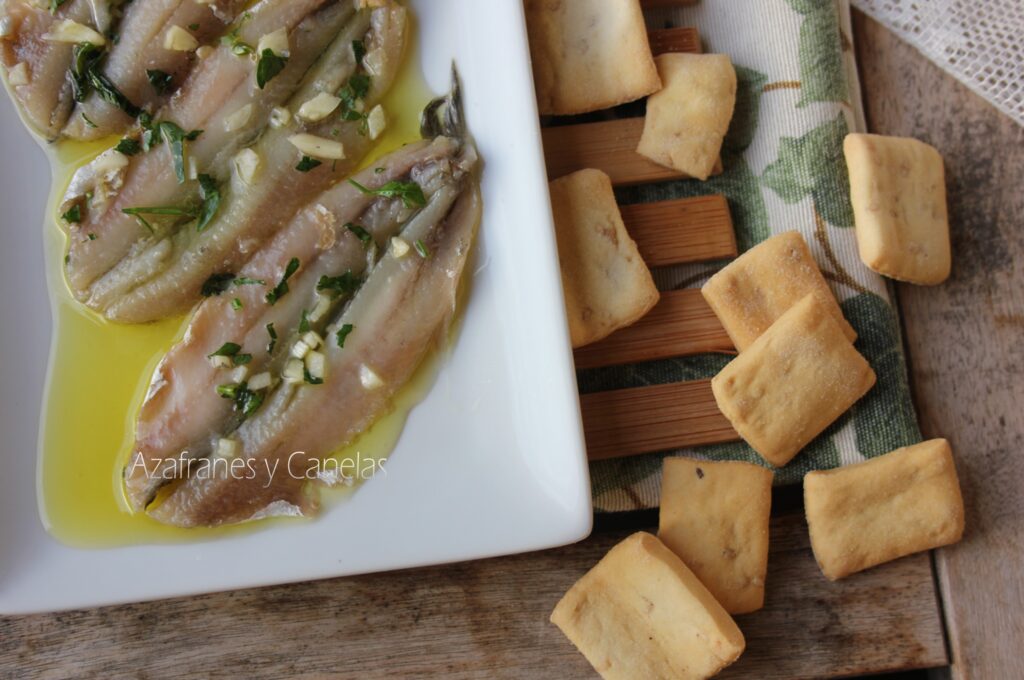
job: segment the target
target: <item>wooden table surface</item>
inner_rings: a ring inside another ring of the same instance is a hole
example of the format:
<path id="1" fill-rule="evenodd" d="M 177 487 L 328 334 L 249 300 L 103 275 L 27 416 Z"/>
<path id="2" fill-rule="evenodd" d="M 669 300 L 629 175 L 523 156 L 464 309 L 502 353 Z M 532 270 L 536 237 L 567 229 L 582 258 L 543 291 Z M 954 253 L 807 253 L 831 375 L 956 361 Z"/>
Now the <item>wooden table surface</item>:
<path id="1" fill-rule="evenodd" d="M 776 491 L 766 609 L 738 619 L 748 639 L 747 653 L 721 677 L 793 678 L 830 677 L 947 666 L 955 678 L 1024 679 L 1024 498 L 1024 332 L 1024 222 L 1024 131 L 869 19 L 855 13 L 855 33 L 871 130 L 918 137 L 936 145 L 946 158 L 955 255 L 952 280 L 937 288 L 898 287 L 917 406 L 925 435 L 949 437 L 955 450 L 967 505 L 968 531 L 962 544 L 936 553 L 913 556 L 832 584 L 820 576 L 809 549 L 797 489 Z M 556 678 L 595 677 L 586 662 L 546 619 L 562 592 L 616 542 L 634 530 L 655 528 L 656 514 L 647 512 L 600 518 L 593 536 L 580 544 L 557 550 L 472 563 L 76 612 L 0 619 L 0 677 L 341 677 Z"/>

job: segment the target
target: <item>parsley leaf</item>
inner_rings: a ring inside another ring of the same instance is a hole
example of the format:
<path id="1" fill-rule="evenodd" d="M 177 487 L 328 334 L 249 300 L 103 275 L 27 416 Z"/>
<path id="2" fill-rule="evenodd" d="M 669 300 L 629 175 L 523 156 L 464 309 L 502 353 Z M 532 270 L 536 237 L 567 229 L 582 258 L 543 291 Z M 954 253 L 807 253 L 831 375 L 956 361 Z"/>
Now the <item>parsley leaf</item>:
<path id="1" fill-rule="evenodd" d="M 351 232 L 356 236 L 357 236 L 364 246 L 368 246 L 372 243 L 373 239 L 370 233 L 362 226 L 352 223 L 345 223 L 344 228 Z"/>
<path id="2" fill-rule="evenodd" d="M 299 333 L 307 333 L 310 329 L 310 323 L 307 310 L 303 309 L 301 314 L 301 318 L 298 330 Z"/>
<path id="3" fill-rule="evenodd" d="M 241 310 L 244 306 L 241 300 L 237 297 L 232 300 L 231 305 L 232 309 L 236 310 Z"/>
<path id="4" fill-rule="evenodd" d="M 264 400 L 264 396 L 260 393 L 251 391 L 245 381 L 241 383 L 220 385 L 216 389 L 218 394 L 222 397 L 233 401 L 234 409 L 242 413 L 244 417 L 247 417 L 257 410 Z"/>
<path id="5" fill-rule="evenodd" d="M 198 179 L 200 186 L 200 195 L 203 201 L 201 209 L 198 216 L 197 231 L 201 232 L 204 231 L 216 214 L 219 208 L 221 198 L 221 194 L 216 183 L 211 176 L 204 174 L 199 174 Z"/>
<path id="6" fill-rule="evenodd" d="M 201 290 L 202 297 L 209 297 L 221 294 L 226 291 L 236 276 L 232 273 L 214 273 L 203 284 Z"/>
<path id="7" fill-rule="evenodd" d="M 260 89 L 264 89 L 265 85 L 285 68 L 288 58 L 277 54 L 270 48 L 265 48 L 258 58 L 256 73 L 257 84 Z"/>
<path id="8" fill-rule="evenodd" d="M 218 349 L 206 356 L 209 358 L 220 356 L 232 357 L 236 355 L 240 352 L 241 348 L 239 344 L 231 342 L 226 342 Z"/>
<path id="9" fill-rule="evenodd" d="M 418 239 L 414 243 L 414 247 L 418 254 L 424 259 L 430 258 L 430 252 L 422 240 Z"/>
<path id="10" fill-rule="evenodd" d="M 317 284 L 317 291 L 322 293 L 326 291 L 338 295 L 352 294 L 358 290 L 363 282 L 361 278 L 349 271 L 341 275 L 333 277 L 322 275 Z"/>
<path id="11" fill-rule="evenodd" d="M 70 208 L 61 216 L 63 220 L 71 224 L 80 223 L 81 221 L 81 208 L 80 204 L 75 204 Z"/>
<path id="12" fill-rule="evenodd" d="M 351 324 L 345 324 L 337 331 L 336 336 L 337 344 L 339 348 L 344 348 L 345 341 L 347 337 L 352 331 L 355 327 Z"/>
<path id="13" fill-rule="evenodd" d="M 296 166 L 296 170 L 305 173 L 323 164 L 321 161 L 304 155 Z"/>
<path id="14" fill-rule="evenodd" d="M 274 325 L 271 321 L 271 323 L 267 323 L 265 327 L 270 338 L 270 342 L 268 343 L 267 350 L 268 353 L 272 354 L 276 346 L 278 336 L 274 327 Z"/>
<path id="15" fill-rule="evenodd" d="M 363 59 L 367 51 L 364 42 L 361 40 L 353 40 L 351 44 L 353 53 L 354 60 L 357 65 L 361 65 Z"/>
<path id="16" fill-rule="evenodd" d="M 275 304 L 279 299 L 289 292 L 289 288 L 287 282 L 290 277 L 297 271 L 300 265 L 299 259 L 293 257 L 288 264 L 281 279 L 274 289 L 268 292 L 264 299 L 271 305 Z"/>
<path id="17" fill-rule="evenodd" d="M 127 156 L 134 156 L 141 152 L 141 145 L 137 140 L 130 138 L 122 138 L 114 148 L 114 150 Z"/>
<path id="18" fill-rule="evenodd" d="M 171 85 L 172 75 L 164 71 L 157 69 L 146 69 L 146 75 L 151 85 L 158 95 L 162 95 L 167 92 Z"/>
<path id="19" fill-rule="evenodd" d="M 423 207 L 426 203 L 426 199 L 420 186 L 414 182 L 391 181 L 376 189 L 370 189 L 350 178 L 349 182 L 363 193 L 369 195 L 373 195 L 390 198 L 401 198 L 406 207 Z"/>

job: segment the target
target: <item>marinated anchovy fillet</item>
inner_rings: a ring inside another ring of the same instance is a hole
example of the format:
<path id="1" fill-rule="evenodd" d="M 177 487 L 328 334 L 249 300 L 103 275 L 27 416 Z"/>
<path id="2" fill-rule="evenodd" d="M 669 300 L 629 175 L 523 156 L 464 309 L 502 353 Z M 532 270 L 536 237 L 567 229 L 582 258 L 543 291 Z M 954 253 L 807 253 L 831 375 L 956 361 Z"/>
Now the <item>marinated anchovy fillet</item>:
<path id="1" fill-rule="evenodd" d="M 247 4 L 249 0 L 214 0 L 206 3 L 193 0 L 138 0 L 127 5 L 119 25 L 116 44 L 112 45 L 100 69 L 109 81 L 134 107 L 151 113 L 161 106 L 183 81 L 196 56 L 196 51 L 179 32 L 183 32 L 193 39 L 197 48 L 217 39 Z M 96 139 L 125 132 L 135 123 L 135 117 L 97 92 L 92 92 L 77 107 L 64 131 L 65 136 L 83 140 Z"/>
<path id="2" fill-rule="evenodd" d="M 213 273 L 237 268 L 305 203 L 349 173 L 371 146 L 376 135 L 373 120 L 376 105 L 391 86 L 404 51 L 406 21 L 405 10 L 395 3 L 383 2 L 376 9 L 359 11 L 355 19 L 347 24 L 289 102 L 290 116 L 264 132 L 253 145 L 234 158 L 236 169 L 230 181 L 219 185 L 216 214 L 208 222 L 195 221 L 199 208 L 185 218 L 156 226 L 132 250 L 91 285 L 85 303 L 111 319 L 123 322 L 144 322 L 182 313 L 199 299 L 202 285 Z"/>
<path id="3" fill-rule="evenodd" d="M 74 106 L 76 83 L 71 70 L 77 54 L 90 47 L 100 50 L 110 40 L 108 36 L 117 17 L 119 2 L 104 0 L 55 0 L 51 2 L 23 0 L 0 0 L 0 60 L 6 69 L 12 92 L 30 126 L 48 140 L 57 139 Z"/>
<path id="4" fill-rule="evenodd" d="M 427 352 L 445 334 L 455 308 L 457 290 L 473 241 L 481 210 L 475 171 L 476 155 L 472 145 L 464 140 L 458 157 L 434 172 L 429 197 L 399 189 L 399 183 L 367 175 L 356 180 L 367 191 L 398 197 L 377 199 L 370 210 L 386 203 L 422 204 L 370 273 L 350 303 L 340 307 L 311 345 L 301 336 L 290 345 L 280 380 L 265 390 L 256 409 L 232 432 L 222 432 L 204 474 L 194 471 L 155 503 L 149 513 L 161 522 L 188 527 L 240 522 L 280 514 L 307 514 L 316 508 L 316 500 L 302 473 L 360 435 L 389 408 L 395 392 L 406 383 Z M 234 475 L 229 472 L 232 460 L 250 470 L 252 474 Z M 317 282 L 329 288 L 335 279 L 325 273 Z"/>
<path id="5" fill-rule="evenodd" d="M 224 44 L 196 65 L 176 95 L 147 125 L 144 131 L 77 172 L 63 200 L 62 212 L 78 207 L 79 222 L 69 221 L 69 248 L 66 266 L 68 285 L 79 300 L 88 301 L 94 283 L 124 259 L 168 238 L 186 217 L 133 214 L 136 210 L 156 207 L 184 213 L 194 210 L 200 200 L 200 172 L 219 184 L 230 178 L 233 155 L 257 136 L 268 123 L 275 107 L 287 101 L 307 76 L 310 69 L 347 23 L 366 24 L 366 13 L 356 13 L 350 0 L 329 3 L 322 0 L 261 0 L 232 31 L 238 44 L 256 45 L 262 36 L 285 29 L 290 53 L 284 69 L 261 89 L 254 84 L 258 64 L 247 54 L 237 54 L 233 44 Z"/>
<path id="6" fill-rule="evenodd" d="M 245 415 L 236 409 L 236 401 L 219 395 L 217 388 L 240 377 L 255 394 L 264 394 L 279 378 L 296 342 L 311 330 L 322 339 L 329 317 L 345 304 L 362 281 L 366 271 L 389 246 L 390 240 L 421 207 L 407 207 L 402 201 L 365 194 L 347 181 L 329 190 L 301 211 L 237 272 L 217 272 L 206 285 L 208 298 L 198 307 L 182 340 L 174 346 L 156 369 L 137 421 L 135 452 L 124 474 L 130 505 L 139 510 L 149 503 L 164 479 L 179 476 L 191 460 L 209 455 L 219 437 L 234 430 Z M 449 192 L 465 170 L 455 163 L 460 144 L 446 136 L 409 145 L 383 159 L 354 179 L 364 186 L 380 186 L 392 182 L 414 182 L 429 202 L 439 191 Z M 299 266 L 287 280 L 287 294 L 274 293 L 294 258 Z M 328 285 L 321 285 L 321 277 L 328 278 Z"/>

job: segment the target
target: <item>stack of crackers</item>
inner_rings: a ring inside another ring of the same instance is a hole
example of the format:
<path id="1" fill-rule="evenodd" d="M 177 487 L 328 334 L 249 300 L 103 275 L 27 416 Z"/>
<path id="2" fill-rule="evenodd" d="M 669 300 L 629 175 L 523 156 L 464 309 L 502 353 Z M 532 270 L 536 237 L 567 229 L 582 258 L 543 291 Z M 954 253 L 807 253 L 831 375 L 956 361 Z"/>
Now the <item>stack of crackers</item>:
<path id="1" fill-rule="evenodd" d="M 784 466 L 873 387 L 877 376 L 855 346 L 856 337 L 801 234 L 794 230 L 770 237 L 725 267 L 708 281 L 701 291 L 739 353 L 711 382 L 717 405 L 743 439 L 764 459 L 764 465 L 671 458 L 665 460 L 658 536 L 640 532 L 624 540 L 567 592 L 550 617 L 605 678 L 707 678 L 736 660 L 745 648 L 744 637 L 731 616 L 760 610 L 765 600 L 773 469 Z M 715 168 L 735 104 L 737 76 L 727 55 L 651 54 L 639 0 L 525 0 L 540 113 L 550 115 L 586 114 L 647 96 L 646 117 L 637 153 L 697 180 L 705 180 Z M 939 438 L 842 469 L 809 473 L 804 480 L 805 505 L 813 552 L 825 576 L 834 580 L 893 559 L 960 540 L 964 528 L 963 505 L 950 446 Z M 920 284 L 937 284 L 950 275 L 950 250 L 942 161 L 934 149 L 915 140 L 853 134 L 845 142 L 858 244 L 863 263 L 882 275 Z M 595 342 L 643 317 L 660 299 L 652 277 L 625 228 L 607 175 L 591 168 L 554 180 L 550 186 L 573 347 Z"/>

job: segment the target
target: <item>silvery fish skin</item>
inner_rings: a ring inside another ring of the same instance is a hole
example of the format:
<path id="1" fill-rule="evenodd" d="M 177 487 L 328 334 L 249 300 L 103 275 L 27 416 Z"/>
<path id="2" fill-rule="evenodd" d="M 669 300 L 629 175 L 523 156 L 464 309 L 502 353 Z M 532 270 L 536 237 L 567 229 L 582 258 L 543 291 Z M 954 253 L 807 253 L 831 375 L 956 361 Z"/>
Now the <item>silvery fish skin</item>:
<path id="1" fill-rule="evenodd" d="M 250 377 L 267 370 L 279 376 L 305 312 L 314 312 L 322 301 L 316 287 L 321 276 L 336 276 L 347 273 L 360 278 L 414 213 L 400 201 L 366 195 L 346 181 L 325 192 L 300 212 L 238 271 L 235 284 L 199 305 L 181 341 L 170 350 L 155 371 L 137 420 L 134 453 L 125 470 L 125 484 L 130 505 L 138 511 L 147 506 L 165 479 L 180 476 L 189 461 L 209 455 L 219 437 L 236 429 L 239 420 L 231 401 L 218 395 L 216 386 L 232 381 L 233 368 L 215 366 L 208 357 L 229 342 L 240 346 L 240 354 L 252 356 L 245 369 Z M 453 173 L 462 172 L 454 162 L 460 146 L 454 139 L 442 137 L 405 146 L 354 177 L 361 185 L 414 180 L 429 198 L 456 181 Z M 264 297 L 281 279 L 292 257 L 301 262 L 301 269 L 288 279 L 289 292 L 271 306 Z M 315 314 L 307 319 L 311 330 L 322 334 L 329 318 Z M 331 302 L 331 314 L 347 302 L 347 297 L 322 296 Z M 352 223 L 365 230 L 372 242 L 364 243 L 357 230 L 345 228 Z M 277 336 L 271 351 L 268 324 Z"/>
<path id="2" fill-rule="evenodd" d="M 248 0 L 218 0 L 207 3 L 194 0 L 137 0 L 127 5 L 119 25 L 117 42 L 110 49 L 102 70 L 113 85 L 138 108 L 151 112 L 156 111 L 181 84 L 196 59 L 195 52 L 164 49 L 164 36 L 171 27 L 176 26 L 188 31 L 202 45 L 208 45 L 222 35 L 227 27 L 248 4 Z M 65 137 L 82 140 L 92 140 L 126 132 L 136 122 L 119 107 L 93 92 L 77 106 L 64 130 Z M 159 91 L 150 83 L 147 70 L 160 71 L 170 76 L 170 83 Z"/>
<path id="3" fill-rule="evenodd" d="M 74 107 L 73 89 L 68 75 L 73 59 L 74 45 L 46 38 L 60 21 L 70 20 L 104 34 L 111 29 L 116 17 L 116 7 L 121 3 L 102 0 L 71 0 L 61 5 L 52 14 L 48 8 L 48 3 L 25 0 L 2 0 L 0 7 L 0 61 L 9 72 L 19 64 L 25 65 L 28 83 L 11 86 L 11 90 L 29 126 L 46 139 L 52 141 L 58 138 Z"/>
<path id="4" fill-rule="evenodd" d="M 197 139 L 186 143 L 188 162 L 220 183 L 231 177 L 231 158 L 243 146 L 250 143 L 268 123 L 273 108 L 286 102 L 298 89 L 309 71 L 346 24 L 366 21 L 365 13 L 355 13 L 351 0 L 330 3 L 323 0 L 262 0 L 251 9 L 249 18 L 239 29 L 239 39 L 254 45 L 261 36 L 283 27 L 288 30 L 291 55 L 284 70 L 261 89 L 255 86 L 255 64 L 250 58 L 237 56 L 229 45 L 218 46 L 213 54 L 196 65 L 181 88 L 154 119 L 174 122 L 184 131 L 203 130 Z M 198 199 L 199 187 L 197 181 L 178 182 L 169 145 L 162 142 L 149 151 L 120 159 L 124 166 L 115 173 L 109 173 L 99 185 L 90 183 L 103 156 L 76 172 L 61 207 L 62 211 L 72 204 L 84 205 L 82 222 L 69 225 L 69 248 L 65 270 L 69 287 L 78 300 L 88 301 L 95 283 L 131 254 L 145 250 L 167 233 L 151 234 L 136 218 L 122 211 L 136 206 L 185 206 Z M 251 105 L 249 120 L 237 129 L 226 130 L 225 119 Z M 163 231 L 175 228 L 175 224 L 160 225 Z"/>
<path id="5" fill-rule="evenodd" d="M 327 341 L 321 348 L 327 362 L 322 384 L 282 382 L 271 391 L 257 411 L 231 434 L 232 448 L 219 451 L 157 501 L 148 513 L 159 521 L 183 527 L 210 526 L 242 522 L 277 515 L 302 515 L 314 512 L 318 501 L 303 473 L 353 441 L 389 409 L 395 393 L 406 383 L 431 347 L 446 334 L 456 307 L 457 294 L 481 215 L 475 148 L 466 140 L 451 172 L 452 180 L 441 185 L 401 232 L 402 240 L 417 247 L 403 254 L 391 249 L 373 269 L 357 294 L 325 331 Z M 342 328 L 349 329 L 343 347 L 330 340 Z M 232 464 L 246 474 L 231 474 Z"/>
<path id="6" fill-rule="evenodd" d="M 222 187 L 223 196 L 217 216 L 202 233 L 194 228 L 180 228 L 147 240 L 92 285 L 85 303 L 115 322 L 138 323 L 156 320 L 185 312 L 198 301 L 202 285 L 214 272 L 235 270 L 303 205 L 352 171 L 373 144 L 361 121 L 343 120 L 340 107 L 326 119 L 311 124 L 295 116 L 284 126 L 266 130 L 251 148 L 259 159 L 260 168 L 251 182 L 239 181 L 238 175 Z M 350 21 L 288 104 L 293 112 L 322 92 L 338 92 L 361 67 L 370 72 L 371 84 L 362 102 L 368 112 L 382 99 L 394 80 L 404 52 L 407 16 L 402 5 L 384 2 L 380 7 L 359 13 L 369 26 Z M 343 145 L 345 157 L 302 172 L 297 167 L 304 155 L 289 140 L 301 132 Z M 355 39 L 362 40 L 367 51 L 360 67 L 355 63 L 352 45 Z"/>

